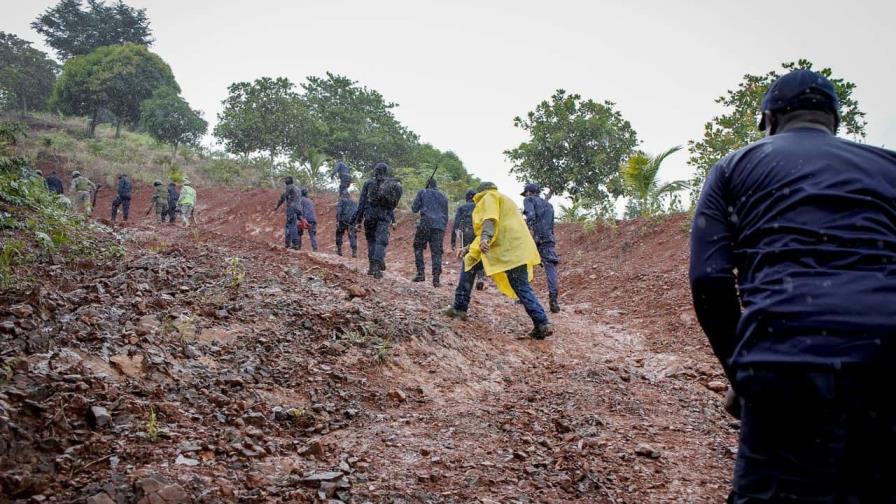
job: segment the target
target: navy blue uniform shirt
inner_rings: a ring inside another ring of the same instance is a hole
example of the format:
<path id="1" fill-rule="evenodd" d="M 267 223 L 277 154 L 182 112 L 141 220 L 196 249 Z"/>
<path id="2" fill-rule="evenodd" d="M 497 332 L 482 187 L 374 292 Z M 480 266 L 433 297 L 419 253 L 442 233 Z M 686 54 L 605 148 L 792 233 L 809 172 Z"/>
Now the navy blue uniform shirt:
<path id="1" fill-rule="evenodd" d="M 418 192 L 412 204 L 411 208 L 412 212 L 417 213 L 419 212 L 421 216 L 420 225 L 429 229 L 442 230 L 446 229 L 448 221 L 448 201 L 445 195 L 436 189 L 427 188 Z"/>
<path id="2" fill-rule="evenodd" d="M 731 377 L 731 367 L 772 364 L 840 366 L 851 363 L 893 363 L 896 340 L 896 152 L 845 140 L 811 127 L 788 130 L 752 144 L 725 157 L 710 172 L 697 207 L 692 230 L 690 278 L 697 315 L 715 351 Z"/>
<path id="3" fill-rule="evenodd" d="M 524 199 L 524 206 L 523 211 L 529 228 L 532 232 L 536 244 L 555 243 L 554 230 L 554 211 L 553 207 L 549 202 L 538 196 L 529 196 Z"/>

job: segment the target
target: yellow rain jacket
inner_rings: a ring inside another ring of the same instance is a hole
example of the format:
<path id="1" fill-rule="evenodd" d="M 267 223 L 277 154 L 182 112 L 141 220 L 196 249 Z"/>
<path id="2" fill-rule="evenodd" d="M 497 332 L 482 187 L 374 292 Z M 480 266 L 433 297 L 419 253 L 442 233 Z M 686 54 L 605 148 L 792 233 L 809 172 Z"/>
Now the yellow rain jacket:
<path id="1" fill-rule="evenodd" d="M 487 189 L 474 196 L 475 207 L 472 214 L 475 237 L 464 260 L 465 272 L 469 270 L 482 260 L 485 273 L 494 280 L 499 290 L 512 299 L 518 299 L 510 285 L 505 272 L 524 264 L 528 266 L 528 278 L 531 283 L 534 276 L 533 267 L 541 263 L 541 259 L 534 241 L 518 207 L 510 198 L 493 189 Z M 495 220 L 495 233 L 490 244 L 490 251 L 484 255 L 479 248 L 483 222 L 489 219 Z"/>

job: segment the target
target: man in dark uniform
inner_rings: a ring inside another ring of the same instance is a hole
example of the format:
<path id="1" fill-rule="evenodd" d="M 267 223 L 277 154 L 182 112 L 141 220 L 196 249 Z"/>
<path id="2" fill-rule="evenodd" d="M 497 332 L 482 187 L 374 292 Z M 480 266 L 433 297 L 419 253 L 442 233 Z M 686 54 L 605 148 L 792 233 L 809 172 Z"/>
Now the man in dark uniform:
<path id="1" fill-rule="evenodd" d="M 388 243 L 390 227 L 394 221 L 394 201 L 387 202 L 383 197 L 381 189 L 389 180 L 389 168 L 386 163 L 381 162 L 374 166 L 374 176 L 365 182 L 362 188 L 359 200 L 358 209 L 353 220 L 354 224 L 358 227 L 363 221 L 365 236 L 368 246 L 369 269 L 368 274 L 377 278 L 382 278 L 385 267 L 385 256 Z M 398 198 L 400 198 L 400 185 Z"/>
<path id="2" fill-rule="evenodd" d="M 117 196 L 112 202 L 111 215 L 112 222 L 115 222 L 119 207 L 122 207 L 123 219 L 127 223 L 129 216 L 129 211 L 132 195 L 132 185 L 127 175 L 121 173 L 118 177 Z"/>
<path id="3" fill-rule="evenodd" d="M 179 193 L 177 190 L 177 185 L 173 182 L 169 182 L 167 187 L 168 195 L 168 203 L 169 201 L 168 214 L 169 224 L 174 224 L 175 222 L 178 207 Z"/>
<path id="4" fill-rule="evenodd" d="M 339 195 L 347 191 L 352 181 L 351 174 L 350 170 L 347 165 L 340 161 L 336 165 L 333 172 L 333 176 L 338 177 L 340 183 L 339 188 Z"/>
<path id="5" fill-rule="evenodd" d="M 59 195 L 64 195 L 64 186 L 62 181 L 57 174 L 58 173 L 54 170 L 44 179 L 48 189 L 52 192 Z"/>
<path id="6" fill-rule="evenodd" d="M 308 196 L 308 189 L 303 187 L 301 190 L 301 198 L 302 216 L 308 224 L 308 231 L 312 249 L 315 253 L 318 249 L 317 234 L 317 222 L 315 204 Z M 302 239 L 305 230 L 300 227 L 298 229 L 298 248 L 301 249 L 302 245 Z"/>
<path id="7" fill-rule="evenodd" d="M 342 256 L 342 246 L 344 233 L 348 232 L 349 242 L 351 250 L 351 258 L 357 257 L 357 232 L 352 220 L 357 209 L 357 204 L 353 202 L 349 193 L 346 191 L 340 194 L 340 198 L 337 207 L 337 223 L 335 241 L 338 255 Z"/>
<path id="8" fill-rule="evenodd" d="M 425 189 L 418 192 L 411 206 L 412 213 L 420 213 L 413 244 L 417 274 L 413 279 L 414 282 L 425 282 L 425 272 L 424 251 L 428 245 L 431 252 L 433 281 L 433 287 L 439 287 L 442 262 L 444 235 L 448 220 L 448 201 L 445 195 L 437 189 L 437 184 L 434 178 L 430 178 Z"/>
<path id="9" fill-rule="evenodd" d="M 475 207 L 475 203 L 473 199 L 477 192 L 472 189 L 468 189 L 465 194 L 465 203 L 457 207 L 452 226 L 451 241 L 451 245 L 452 251 L 456 251 L 458 234 L 461 236 L 461 247 L 464 248 L 470 245 L 475 237 L 472 214 Z M 484 290 L 484 271 L 480 269 L 476 271 L 476 279 L 475 286 L 477 290 Z"/>
<path id="10" fill-rule="evenodd" d="M 540 185 L 533 183 L 528 183 L 521 195 L 525 197 L 523 211 L 528 226 L 533 236 L 541 258 L 541 264 L 545 271 L 549 294 L 550 312 L 555 313 L 560 313 L 558 298 L 558 270 L 559 258 L 556 253 L 554 231 L 554 208 L 549 202 L 540 197 Z"/>
<path id="11" fill-rule="evenodd" d="M 760 127 L 769 136 L 724 157 L 710 171 L 696 210 L 692 228 L 690 278 L 696 314 L 736 393 L 741 414 L 740 442 L 729 503 L 863 503 L 896 502 L 896 405 L 891 398 L 896 353 L 896 152 L 837 138 L 839 103 L 832 83 L 821 75 L 807 70 L 795 70 L 774 82 L 763 99 Z"/>
<path id="12" fill-rule="evenodd" d="M 286 218 L 284 230 L 285 247 L 288 249 L 299 249 L 298 222 L 302 215 L 302 199 L 300 191 L 295 185 L 292 177 L 286 177 L 284 181 L 285 188 L 275 208 L 275 212 L 286 202 L 285 214 Z"/>

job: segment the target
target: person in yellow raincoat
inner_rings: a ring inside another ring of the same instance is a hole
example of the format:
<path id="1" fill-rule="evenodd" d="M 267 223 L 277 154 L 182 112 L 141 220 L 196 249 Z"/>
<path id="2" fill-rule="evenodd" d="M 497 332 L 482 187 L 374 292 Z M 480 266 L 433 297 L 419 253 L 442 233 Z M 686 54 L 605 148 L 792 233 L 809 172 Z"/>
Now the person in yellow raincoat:
<path id="1" fill-rule="evenodd" d="M 533 268 L 540 263 L 540 256 L 518 206 L 507 196 L 499 192 L 493 183 L 483 181 L 474 197 L 475 207 L 472 214 L 475 237 L 472 243 L 461 251 L 464 256 L 464 265 L 455 293 L 455 303 L 443 311 L 444 315 L 465 320 L 477 272 L 484 269 L 485 274 L 492 278 L 500 291 L 512 299 L 519 300 L 532 320 L 534 327 L 530 336 L 536 339 L 543 339 L 552 334 L 552 326 L 530 283 L 533 278 Z"/>

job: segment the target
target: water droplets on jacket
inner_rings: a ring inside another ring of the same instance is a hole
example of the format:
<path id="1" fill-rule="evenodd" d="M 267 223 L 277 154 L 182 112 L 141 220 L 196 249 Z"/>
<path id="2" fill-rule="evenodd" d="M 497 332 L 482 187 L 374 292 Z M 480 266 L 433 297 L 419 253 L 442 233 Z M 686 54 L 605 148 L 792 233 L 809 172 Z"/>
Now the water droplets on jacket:
<path id="1" fill-rule="evenodd" d="M 344 224 L 349 225 L 353 223 L 353 219 L 358 206 L 354 201 L 349 198 L 340 198 L 337 207 L 337 221 Z"/>
<path id="2" fill-rule="evenodd" d="M 768 137 L 726 156 L 710 171 L 696 211 L 691 240 L 691 282 L 696 294 L 702 285 L 735 280 L 742 305 L 732 362 L 738 364 L 789 362 L 825 364 L 893 359 L 896 350 L 896 229 L 896 153 L 836 137 L 822 130 L 797 128 Z"/>
<path id="3" fill-rule="evenodd" d="M 285 203 L 289 209 L 302 211 L 302 199 L 299 188 L 293 184 L 288 184 L 285 188 L 278 202 L 278 207 Z"/>
<path id="4" fill-rule="evenodd" d="M 430 229 L 443 230 L 447 227 L 448 219 L 448 201 L 445 195 L 440 191 L 428 188 L 418 192 L 412 204 L 411 208 L 412 212 L 420 214 L 420 225 Z"/>

